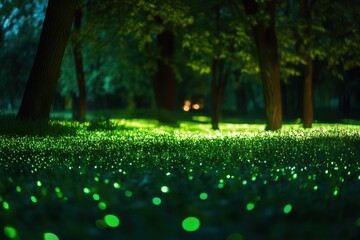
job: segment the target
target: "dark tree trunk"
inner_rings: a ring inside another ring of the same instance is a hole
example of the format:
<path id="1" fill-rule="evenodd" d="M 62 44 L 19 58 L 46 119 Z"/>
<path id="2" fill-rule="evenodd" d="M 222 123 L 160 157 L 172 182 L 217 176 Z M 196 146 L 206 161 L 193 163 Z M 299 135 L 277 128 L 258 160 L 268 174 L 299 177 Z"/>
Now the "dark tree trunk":
<path id="1" fill-rule="evenodd" d="M 247 104 L 246 87 L 246 83 L 244 82 L 241 83 L 240 80 L 240 72 L 241 71 L 237 70 L 235 71 L 234 72 L 234 76 L 235 82 L 239 83 L 239 86 L 235 89 L 236 107 L 237 111 L 241 112 L 239 113 L 245 115 L 247 112 Z"/>
<path id="2" fill-rule="evenodd" d="M 153 79 L 153 86 L 155 98 L 158 109 L 158 118 L 159 122 L 168 124 L 172 124 L 176 123 L 176 119 L 174 116 L 174 112 L 176 105 L 176 79 L 172 64 L 173 64 L 174 50 L 175 52 L 174 43 L 174 35 L 171 30 L 166 29 L 157 36 L 157 44 L 159 51 L 159 55 L 157 61 L 157 71 Z"/>
<path id="3" fill-rule="evenodd" d="M 219 124 L 221 113 L 222 104 L 224 96 L 226 84 L 229 77 L 230 70 L 231 68 L 231 64 L 228 64 L 228 65 L 224 71 L 224 59 L 214 59 L 212 65 L 212 83 L 211 87 L 212 93 L 211 97 L 212 99 L 212 106 L 211 117 L 212 129 L 215 130 L 219 129 Z"/>
<path id="4" fill-rule="evenodd" d="M 75 11 L 74 27 L 76 34 L 76 39 L 74 39 L 73 44 L 74 57 L 75 61 L 76 73 L 79 94 L 77 104 L 72 106 L 77 109 L 76 110 L 74 109 L 76 113 L 74 121 L 75 120 L 76 120 L 80 122 L 84 122 L 85 120 L 86 106 L 86 92 L 85 77 L 83 68 L 83 64 L 82 53 L 80 33 L 81 29 L 81 21 L 82 15 L 81 8 L 77 8 Z"/>
<path id="5" fill-rule="evenodd" d="M 313 109 L 313 67 L 312 60 L 310 56 L 306 51 L 307 45 L 306 43 L 310 36 L 310 27 L 307 23 L 307 25 L 303 30 L 299 37 L 296 47 L 298 54 L 302 59 L 305 63 L 303 73 L 303 128 L 312 128 L 314 110 Z M 307 22 L 310 21 L 310 12 L 308 6 L 308 0 L 299 0 L 299 9 L 300 17 Z"/>
<path id="6" fill-rule="evenodd" d="M 270 0 L 265 3 L 265 13 L 270 16 L 270 20 L 266 22 L 259 20 L 256 24 L 252 26 L 252 30 L 256 45 L 258 54 L 259 64 L 264 91 L 267 125 L 265 130 L 276 130 L 282 128 L 282 103 L 281 98 L 280 75 L 280 59 L 278 53 L 277 37 L 275 31 L 275 0 Z M 260 5 L 254 0 L 243 0 L 244 6 L 247 14 L 254 16 L 260 12 Z"/>
<path id="7" fill-rule="evenodd" d="M 306 128 L 310 128 L 312 127 L 314 110 L 313 109 L 313 89 L 312 78 L 313 70 L 312 61 L 310 57 L 311 56 L 306 56 L 304 60 L 305 60 L 304 72 L 303 81 L 304 85 L 303 106 L 303 127 Z"/>
<path id="8" fill-rule="evenodd" d="M 75 8 L 77 4 L 77 0 L 49 0 L 44 23 L 42 30 L 39 44 L 35 59 L 25 90 L 18 114 L 16 118 L 23 120 L 45 120 L 49 118 L 50 111 L 59 75 L 61 63 L 69 36 L 74 16 Z"/>

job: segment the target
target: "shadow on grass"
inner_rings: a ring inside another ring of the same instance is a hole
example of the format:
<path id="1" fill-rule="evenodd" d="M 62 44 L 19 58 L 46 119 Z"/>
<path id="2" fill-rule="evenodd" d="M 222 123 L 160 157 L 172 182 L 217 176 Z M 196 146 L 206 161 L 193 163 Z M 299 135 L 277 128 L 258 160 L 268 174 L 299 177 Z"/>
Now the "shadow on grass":
<path id="1" fill-rule="evenodd" d="M 17 119 L 15 115 L 9 114 L 0 113 L 0 135 L 15 136 L 25 136 L 29 135 L 36 136 L 54 136 L 75 135 L 80 127 L 80 124 L 76 122 L 71 122 L 49 121 L 46 120 L 42 121 L 21 121 Z"/>

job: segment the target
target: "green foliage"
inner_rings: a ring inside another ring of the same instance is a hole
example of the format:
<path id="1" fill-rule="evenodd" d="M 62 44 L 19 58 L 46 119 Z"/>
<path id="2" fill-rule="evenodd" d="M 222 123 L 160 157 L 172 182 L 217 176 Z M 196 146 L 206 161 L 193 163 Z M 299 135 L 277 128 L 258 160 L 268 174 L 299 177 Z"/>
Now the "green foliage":
<path id="1" fill-rule="evenodd" d="M 127 131 L 89 131 L 79 125 L 76 135 L 70 136 L 0 136 L 0 220 L 2 233 L 1 238 L 15 236 L 25 236 L 30 239 L 52 238 L 69 239 L 161 239 L 251 239 L 255 238 L 292 239 L 327 239 L 332 238 L 355 239 L 360 222 L 358 214 L 360 194 L 359 148 L 360 138 L 358 125 L 327 125 L 315 124 L 314 128 L 305 130 L 298 125 L 285 125 L 281 131 L 273 132 L 258 131 L 261 125 L 230 124 L 221 126 L 222 131 L 213 131 L 198 124 L 184 123 L 175 129 L 166 126 L 155 128 L 150 122 L 134 121 L 120 121 L 125 126 L 138 128 Z M 59 126 L 69 123 L 58 121 Z"/>

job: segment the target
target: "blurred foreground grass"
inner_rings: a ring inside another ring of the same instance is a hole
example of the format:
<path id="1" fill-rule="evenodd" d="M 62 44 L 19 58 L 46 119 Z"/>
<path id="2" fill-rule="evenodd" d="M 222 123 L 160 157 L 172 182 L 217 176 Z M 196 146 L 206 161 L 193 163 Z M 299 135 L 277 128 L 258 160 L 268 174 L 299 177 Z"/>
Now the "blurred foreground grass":
<path id="1" fill-rule="evenodd" d="M 181 122 L 177 128 L 159 125 L 156 121 L 127 119 L 110 119 L 82 124 L 66 121 L 52 121 L 48 123 L 14 123 L 8 129 L 9 119 L 3 118 L 0 123 L 0 239 L 215 239 L 237 240 L 244 239 L 358 239 L 360 230 L 360 129 L 358 125 L 332 124 L 315 124 L 313 129 L 302 129 L 300 125 L 294 124 L 285 125 L 281 131 L 265 133 L 263 124 L 221 124 L 221 131 L 210 131 L 209 125 L 185 121 Z"/>

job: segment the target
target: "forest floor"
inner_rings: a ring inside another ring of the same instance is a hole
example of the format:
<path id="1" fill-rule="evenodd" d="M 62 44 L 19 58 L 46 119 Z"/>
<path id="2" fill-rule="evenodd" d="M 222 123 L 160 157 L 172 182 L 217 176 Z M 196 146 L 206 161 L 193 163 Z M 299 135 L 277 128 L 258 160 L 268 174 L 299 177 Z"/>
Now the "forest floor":
<path id="1" fill-rule="evenodd" d="M 281 131 L 265 132 L 263 124 L 251 124 L 225 123 L 220 125 L 221 131 L 211 131 L 207 125 L 183 120 L 177 128 L 157 125 L 156 121 L 127 119 L 119 120 L 112 119 L 81 124 L 68 121 L 52 121 L 48 124 L 40 123 L 35 124 L 10 122 L 8 118 L 0 121 L 0 239 L 43 239 L 48 240 L 65 239 L 212 239 L 217 240 L 266 239 L 360 239 L 360 126 L 347 124 L 314 124 L 314 128 L 305 130 L 298 124 L 286 124 Z"/>

